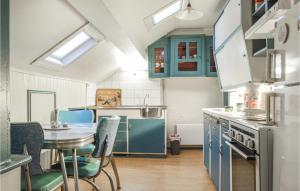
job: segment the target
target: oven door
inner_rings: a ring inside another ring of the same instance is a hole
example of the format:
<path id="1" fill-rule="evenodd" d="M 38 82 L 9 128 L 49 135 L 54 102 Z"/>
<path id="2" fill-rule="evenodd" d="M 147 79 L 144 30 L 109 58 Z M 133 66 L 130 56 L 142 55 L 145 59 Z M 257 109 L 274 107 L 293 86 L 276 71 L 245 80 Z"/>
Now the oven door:
<path id="1" fill-rule="evenodd" d="M 257 167 L 258 161 L 258 157 L 255 153 L 255 152 L 234 141 L 226 141 L 226 144 L 230 147 L 231 153 L 231 179 L 232 191 L 258 191 L 256 188 Z"/>

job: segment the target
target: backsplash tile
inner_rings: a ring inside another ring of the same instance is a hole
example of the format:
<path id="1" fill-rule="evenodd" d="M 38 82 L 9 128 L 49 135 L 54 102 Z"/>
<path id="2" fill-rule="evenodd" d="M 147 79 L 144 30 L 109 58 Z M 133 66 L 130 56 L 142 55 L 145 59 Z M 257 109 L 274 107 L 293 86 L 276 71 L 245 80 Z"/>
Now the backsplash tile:
<path id="1" fill-rule="evenodd" d="M 97 88 L 118 88 L 122 89 L 122 105 L 140 105 L 144 104 L 144 98 L 148 93 L 151 97 L 145 101 L 149 105 L 162 105 L 162 88 L 160 79 L 148 79 L 148 71 L 118 71 L 103 81 L 97 84 Z"/>

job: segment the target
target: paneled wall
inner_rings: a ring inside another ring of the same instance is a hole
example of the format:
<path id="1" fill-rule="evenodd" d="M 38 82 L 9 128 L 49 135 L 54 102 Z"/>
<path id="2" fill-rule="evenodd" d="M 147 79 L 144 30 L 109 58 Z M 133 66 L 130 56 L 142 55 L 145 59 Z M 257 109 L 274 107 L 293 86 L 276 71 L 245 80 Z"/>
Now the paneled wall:
<path id="1" fill-rule="evenodd" d="M 161 80 L 157 79 L 148 79 L 148 71 L 118 71 L 108 78 L 97 85 L 98 88 L 118 88 L 122 89 L 122 105 L 143 105 L 145 95 L 148 94 L 150 95 L 150 98 L 146 100 L 148 105 L 162 105 L 162 91 Z"/>
<path id="2" fill-rule="evenodd" d="M 27 90 L 52 91 L 56 92 L 56 100 L 57 108 L 61 108 L 80 107 L 87 105 L 95 105 L 95 93 L 96 85 L 92 83 L 89 83 L 67 79 L 58 78 L 56 77 L 30 73 L 13 69 L 11 73 L 11 122 L 21 122 L 27 120 Z"/>

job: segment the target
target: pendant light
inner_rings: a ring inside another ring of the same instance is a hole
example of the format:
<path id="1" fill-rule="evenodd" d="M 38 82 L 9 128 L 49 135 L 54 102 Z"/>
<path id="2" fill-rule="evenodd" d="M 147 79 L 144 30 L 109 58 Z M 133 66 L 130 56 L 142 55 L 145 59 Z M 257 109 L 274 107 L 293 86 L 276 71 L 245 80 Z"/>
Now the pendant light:
<path id="1" fill-rule="evenodd" d="M 178 13 L 176 17 L 181 20 L 195 20 L 199 19 L 204 16 L 203 12 L 197 10 L 193 8 L 192 7 L 191 2 L 190 4 L 190 0 L 188 0 L 188 2 L 187 7 L 182 10 Z"/>

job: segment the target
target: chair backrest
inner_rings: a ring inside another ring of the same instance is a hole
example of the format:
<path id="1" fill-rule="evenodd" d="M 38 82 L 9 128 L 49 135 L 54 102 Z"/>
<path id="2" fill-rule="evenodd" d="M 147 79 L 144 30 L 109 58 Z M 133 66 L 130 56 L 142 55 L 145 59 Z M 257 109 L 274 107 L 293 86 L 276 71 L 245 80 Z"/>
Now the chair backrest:
<path id="1" fill-rule="evenodd" d="M 76 110 L 72 111 L 66 110 L 60 110 L 58 111 L 57 122 L 62 124 L 66 123 L 70 124 L 79 123 L 93 123 L 94 119 L 94 114 L 92 110 Z"/>
<path id="2" fill-rule="evenodd" d="M 102 145 L 105 138 L 107 135 L 107 146 L 105 154 L 105 156 L 110 156 L 112 152 L 115 141 L 116 135 L 120 120 L 120 117 L 116 116 L 112 116 L 114 117 L 105 117 L 101 118 L 98 124 L 96 133 L 95 138 L 95 148 L 93 154 L 92 152 L 92 156 L 97 158 L 101 157 L 101 151 L 103 151 Z"/>
<path id="3" fill-rule="evenodd" d="M 32 156 L 32 160 L 29 164 L 29 169 L 30 175 L 36 175 L 44 173 L 40 165 L 40 156 L 41 150 L 43 146 L 44 140 L 44 135 L 43 130 L 40 124 L 36 122 L 29 122 L 27 123 L 11 123 L 11 153 L 14 154 L 24 154 L 24 145 L 26 146 L 28 154 Z"/>

